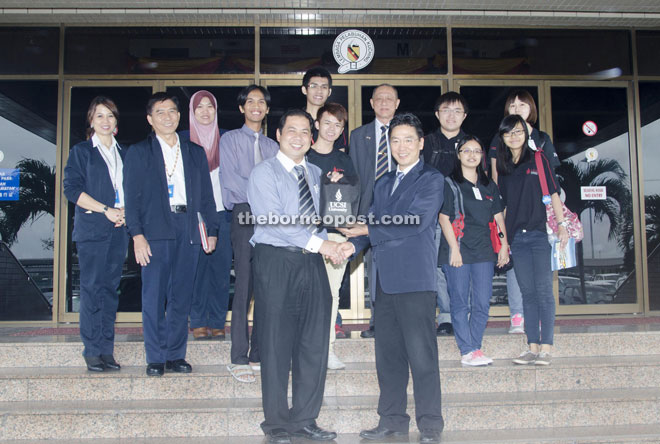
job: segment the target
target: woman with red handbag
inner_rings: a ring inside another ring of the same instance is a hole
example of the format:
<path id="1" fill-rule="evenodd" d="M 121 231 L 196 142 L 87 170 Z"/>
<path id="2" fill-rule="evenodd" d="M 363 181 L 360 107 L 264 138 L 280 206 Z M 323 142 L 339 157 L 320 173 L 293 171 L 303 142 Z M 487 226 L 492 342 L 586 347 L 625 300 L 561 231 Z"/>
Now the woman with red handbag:
<path id="1" fill-rule="evenodd" d="M 509 262 L 508 246 L 503 215 L 503 206 L 497 186 L 485 173 L 482 161 L 484 153 L 480 142 L 475 136 L 465 135 L 457 141 L 456 152 L 458 160 L 451 175 L 445 178 L 444 203 L 439 216 L 440 225 L 443 232 L 439 252 L 439 260 L 447 279 L 452 323 L 457 344 L 461 354 L 461 363 L 466 366 L 481 366 L 491 364 L 493 360 L 482 354 L 481 345 L 488 318 L 495 261 L 499 267 Z M 501 228 L 501 247 L 497 254 L 492 244 L 490 223 L 494 219 Z"/>
<path id="2" fill-rule="evenodd" d="M 548 194 L 544 195 L 542 191 L 534 155 L 528 144 L 529 134 L 525 120 L 520 115 L 509 115 L 500 123 L 499 132 L 501 146 L 497 150 L 497 169 L 499 178 L 498 183 L 506 207 L 505 218 L 507 230 L 511 244 L 511 252 L 515 259 L 514 269 L 523 297 L 523 307 L 525 315 L 525 333 L 530 347 L 512 362 L 519 364 L 550 365 L 554 331 L 555 311 L 555 303 L 552 291 L 551 250 L 546 229 L 546 204 L 550 202 L 560 226 L 558 232 L 561 248 L 565 247 L 569 237 L 564 219 L 562 206 L 559 196 L 559 185 L 547 159 L 542 152 L 544 174 L 547 184 Z"/>

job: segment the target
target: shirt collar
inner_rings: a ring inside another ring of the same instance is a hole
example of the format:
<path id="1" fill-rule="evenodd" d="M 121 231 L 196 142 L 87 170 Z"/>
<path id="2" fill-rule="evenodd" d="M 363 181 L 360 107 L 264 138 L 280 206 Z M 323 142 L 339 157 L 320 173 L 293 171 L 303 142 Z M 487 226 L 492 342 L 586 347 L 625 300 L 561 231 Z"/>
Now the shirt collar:
<path id="1" fill-rule="evenodd" d="M 251 137 L 255 137 L 255 134 L 259 134 L 260 136 L 264 133 L 258 132 L 260 133 L 257 133 L 251 129 L 245 124 L 241 127 L 241 131 L 242 131 L 247 134 Z"/>
<path id="2" fill-rule="evenodd" d="M 409 166 L 403 170 L 400 169 L 400 166 L 397 166 L 396 172 L 403 172 L 404 176 L 420 162 L 420 159 L 418 159 L 414 164 Z"/>
<path id="3" fill-rule="evenodd" d="M 98 148 L 99 146 L 103 146 L 103 145 L 100 140 L 96 133 L 94 133 L 91 139 L 93 147 Z M 112 146 L 107 148 L 118 148 L 118 144 L 114 136 L 110 136 L 112 137 Z"/>
<path id="4" fill-rule="evenodd" d="M 381 127 L 382 127 L 386 126 L 377 119 L 375 119 L 375 122 L 377 134 L 381 134 Z M 387 126 L 389 127 L 389 122 Z"/>
<path id="5" fill-rule="evenodd" d="M 161 148 L 163 147 L 167 147 L 172 148 L 166 141 L 156 134 L 156 137 L 161 146 Z M 180 145 L 180 140 L 177 132 L 173 133 L 176 135 L 177 141 L 175 145 L 174 146 Z"/>
<path id="6" fill-rule="evenodd" d="M 306 162 L 304 158 L 298 165 L 281 151 L 277 151 L 276 157 L 288 173 L 289 173 L 293 170 L 295 166 L 300 165 L 304 167 L 305 171 L 307 170 Z"/>

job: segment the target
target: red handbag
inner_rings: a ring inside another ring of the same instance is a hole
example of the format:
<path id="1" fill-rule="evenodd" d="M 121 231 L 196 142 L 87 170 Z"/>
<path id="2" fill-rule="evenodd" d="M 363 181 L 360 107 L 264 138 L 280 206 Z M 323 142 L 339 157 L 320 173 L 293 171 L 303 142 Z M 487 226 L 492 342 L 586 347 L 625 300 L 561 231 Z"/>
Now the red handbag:
<path id="1" fill-rule="evenodd" d="M 489 222 L 490 236 L 491 241 L 494 252 L 498 254 L 501 249 L 502 245 L 501 241 L 504 236 L 501 232 L 495 220 Z"/>

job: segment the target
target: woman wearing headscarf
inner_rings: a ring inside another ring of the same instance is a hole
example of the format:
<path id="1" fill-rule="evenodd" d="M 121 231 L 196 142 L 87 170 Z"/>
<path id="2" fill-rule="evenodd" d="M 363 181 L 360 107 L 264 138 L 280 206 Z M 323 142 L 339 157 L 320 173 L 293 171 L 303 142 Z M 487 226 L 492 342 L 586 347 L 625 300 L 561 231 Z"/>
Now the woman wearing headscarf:
<path id="1" fill-rule="evenodd" d="M 219 146 L 220 136 L 224 131 L 219 129 L 217 100 L 209 91 L 201 90 L 191 96 L 189 110 L 190 133 L 182 132 L 181 136 L 185 138 L 189 136 L 191 141 L 203 147 L 206 153 L 219 225 L 218 244 L 214 252 L 207 254 L 201 249 L 195 281 L 190 317 L 190 322 L 194 339 L 225 338 L 225 322 L 228 308 L 232 254 L 230 235 L 231 212 L 224 209 L 219 178 Z"/>

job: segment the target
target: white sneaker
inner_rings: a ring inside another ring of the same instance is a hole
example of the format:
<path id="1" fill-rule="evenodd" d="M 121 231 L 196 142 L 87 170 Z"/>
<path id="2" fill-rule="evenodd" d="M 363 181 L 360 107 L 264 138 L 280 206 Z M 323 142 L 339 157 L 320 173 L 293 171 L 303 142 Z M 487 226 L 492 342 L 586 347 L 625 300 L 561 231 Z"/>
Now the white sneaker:
<path id="1" fill-rule="evenodd" d="M 490 363 L 492 363 L 492 359 L 489 363 L 489 358 L 486 358 L 480 350 L 476 350 L 465 355 L 462 355 L 461 362 L 462 366 L 486 366 Z"/>
<path id="2" fill-rule="evenodd" d="M 518 313 L 511 317 L 511 323 L 509 331 L 510 334 L 524 334 L 524 317 L 520 314 Z"/>
<path id="3" fill-rule="evenodd" d="M 493 359 L 490 358 L 484 355 L 482 351 L 479 349 L 474 352 L 476 355 L 478 352 L 479 357 L 486 362 L 487 362 L 487 365 L 489 365 L 493 363 Z"/>
<path id="4" fill-rule="evenodd" d="M 346 367 L 344 363 L 339 359 L 333 351 L 329 351 L 328 359 L 327 368 L 333 370 L 338 370 L 343 369 Z"/>

